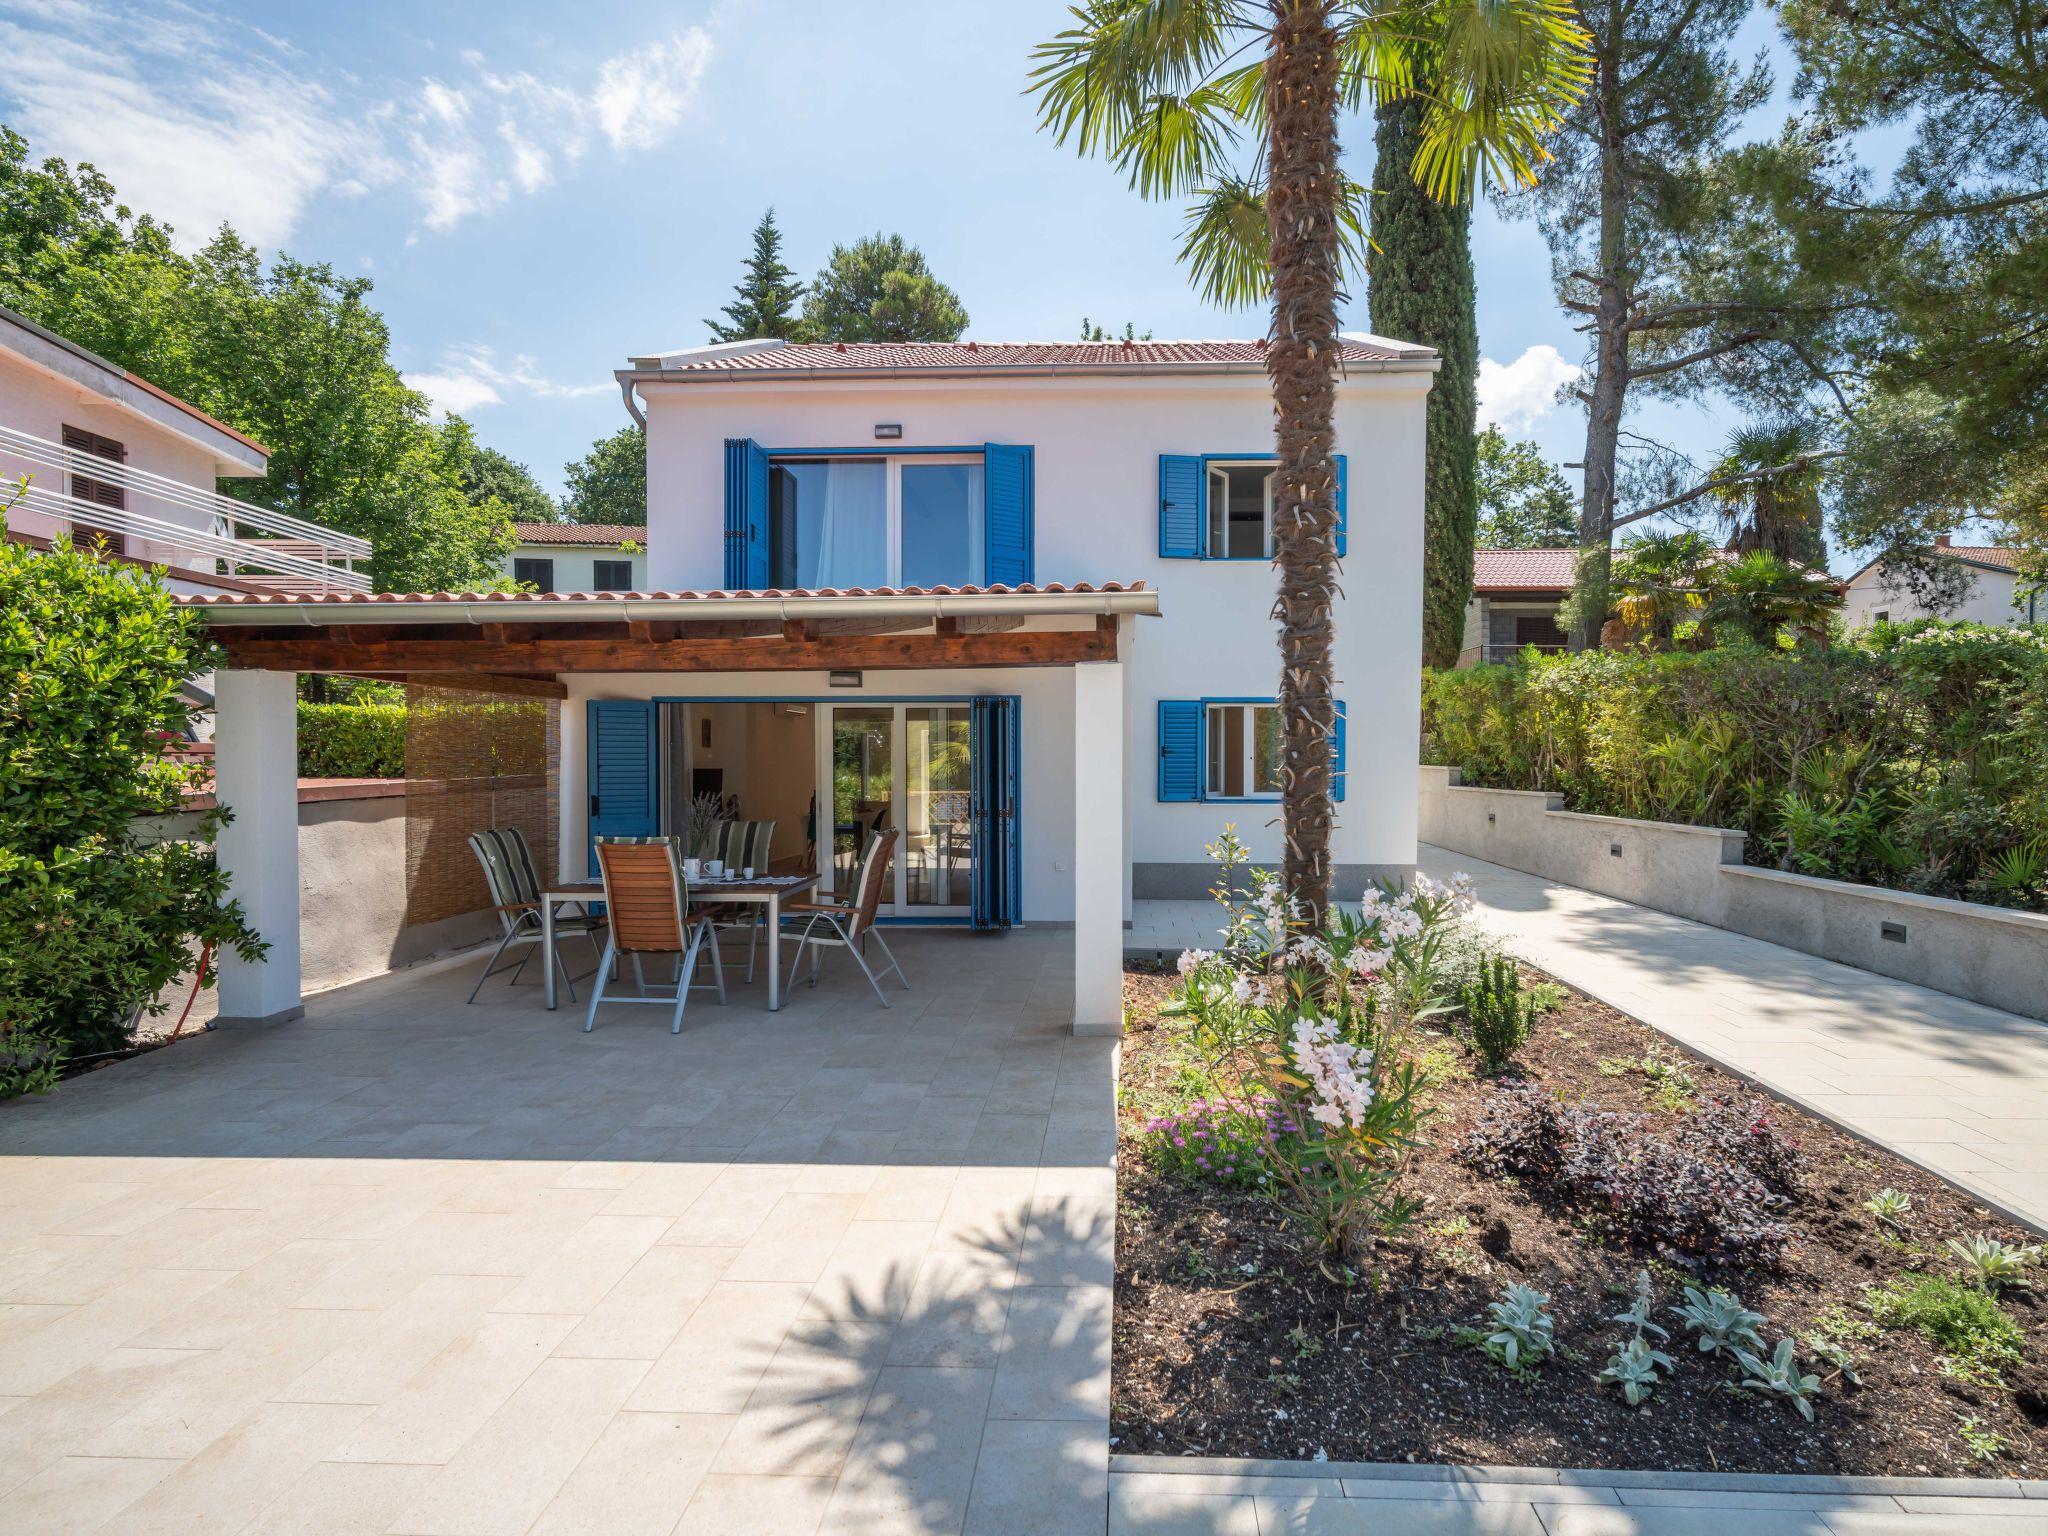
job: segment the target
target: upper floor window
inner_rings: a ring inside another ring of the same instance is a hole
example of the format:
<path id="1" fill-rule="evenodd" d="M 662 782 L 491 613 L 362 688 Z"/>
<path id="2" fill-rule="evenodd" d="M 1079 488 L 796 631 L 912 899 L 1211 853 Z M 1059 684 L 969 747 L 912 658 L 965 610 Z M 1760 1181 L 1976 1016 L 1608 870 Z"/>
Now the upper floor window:
<path id="1" fill-rule="evenodd" d="M 125 510 L 125 488 L 117 483 L 74 471 L 70 475 L 69 493 L 75 499 L 108 509 Z M 122 442 L 70 425 L 63 425 L 60 430 L 63 447 L 117 464 L 126 461 L 126 450 Z M 74 526 L 88 530 L 94 538 L 103 541 L 108 552 L 117 556 L 126 554 L 126 540 L 120 531 L 103 527 L 87 513 L 72 519 Z"/>
<path id="2" fill-rule="evenodd" d="M 1269 557 L 1272 520 L 1274 465 L 1270 462 L 1209 462 L 1207 466 L 1207 557 L 1213 559 L 1263 559 Z"/>
<path id="3" fill-rule="evenodd" d="M 633 565 L 631 559 L 598 559 L 593 561 L 593 590 L 604 592 L 626 592 L 634 589 Z"/>
<path id="4" fill-rule="evenodd" d="M 549 558 L 516 557 L 513 562 L 513 575 L 515 582 L 541 593 L 550 593 L 554 591 L 553 559 Z"/>
<path id="5" fill-rule="evenodd" d="M 984 463 L 981 455 L 936 455 L 775 459 L 771 464 L 769 491 L 769 585 L 782 588 L 859 587 L 979 583 L 984 571 Z"/>

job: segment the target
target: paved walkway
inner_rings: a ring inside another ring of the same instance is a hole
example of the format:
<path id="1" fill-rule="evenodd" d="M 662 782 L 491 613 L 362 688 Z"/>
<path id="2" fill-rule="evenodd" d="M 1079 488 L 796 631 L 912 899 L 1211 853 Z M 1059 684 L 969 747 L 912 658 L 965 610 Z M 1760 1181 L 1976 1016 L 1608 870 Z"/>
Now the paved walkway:
<path id="1" fill-rule="evenodd" d="M 1420 865 L 1438 879 L 1468 869 L 1476 881 L 1480 921 L 1500 934 L 1518 954 L 1569 983 L 1653 1025 L 1681 1042 L 1903 1154 L 2036 1226 L 2048 1229 L 2048 1024 L 1425 845 Z"/>
<path id="2" fill-rule="evenodd" d="M 1110 1536 L 1725 1536 L 2041 1536 L 2048 1531 L 2048 1485 L 2001 1480 L 1741 1476 L 1709 1473 L 1613 1473 L 1535 1469 L 1237 1461 L 1226 1458 L 1113 1457 Z"/>
<path id="3" fill-rule="evenodd" d="M 477 1007 L 462 1004 L 482 958 L 368 981 L 313 1000 L 306 1020 L 265 1033 L 211 1033 L 0 1108 L 0 1528 L 10 1532 L 604 1533 L 697 1536 L 859 1532 L 1090 1536 L 1106 1524 L 1113 1215 L 1113 1041 L 1071 1037 L 1071 936 L 1052 930 L 999 937 L 907 932 L 895 942 L 916 988 L 882 1011 L 849 965 L 771 1016 L 757 982 L 722 1008 L 700 995 L 675 1039 L 660 1009 L 610 1009 L 585 1037 L 579 1011 L 544 1012 L 535 987 L 491 983 Z"/>

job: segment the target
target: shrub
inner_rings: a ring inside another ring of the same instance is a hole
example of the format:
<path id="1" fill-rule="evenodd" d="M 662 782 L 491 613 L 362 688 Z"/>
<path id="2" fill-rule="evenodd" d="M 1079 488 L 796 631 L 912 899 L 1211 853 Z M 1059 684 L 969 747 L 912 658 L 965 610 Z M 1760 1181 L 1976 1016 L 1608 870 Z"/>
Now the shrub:
<path id="1" fill-rule="evenodd" d="M 138 1014 L 189 962 L 188 944 L 204 940 L 256 959 L 263 948 L 228 895 L 210 843 L 221 814 L 200 815 L 190 836 L 156 841 L 137 820 L 178 813 L 187 770 L 163 759 L 163 747 L 184 734 L 190 722 L 179 684 L 219 662 L 196 617 L 176 607 L 159 578 L 100 562 L 60 541 L 45 553 L 0 541 L 0 936 L 1 1091 L 48 1085 L 57 1057 L 102 1053 L 126 1046 Z"/>
<path id="2" fill-rule="evenodd" d="M 1907 1283 L 1868 1290 L 1865 1303 L 1880 1327 L 1914 1329 L 1950 1359 L 1959 1375 L 1996 1378 L 2001 1368 L 2019 1362 L 2025 1337 L 2019 1327 L 1989 1293 L 1945 1276 L 1925 1276 Z"/>
<path id="3" fill-rule="evenodd" d="M 1538 1013 L 1536 1001 L 1521 987 L 1518 968 L 1511 958 L 1499 954 L 1481 966 L 1478 979 L 1461 990 L 1458 998 L 1467 1018 L 1475 1048 L 1488 1068 L 1497 1072 L 1510 1064 L 1533 1030 Z"/>
<path id="4" fill-rule="evenodd" d="M 1427 673 L 1424 685 L 1424 747 L 1430 760 L 1460 767 L 1468 784 L 1561 791 L 1574 811 L 1740 828 L 1752 863 L 1952 897 L 2048 911 L 2048 673 L 2048 627 L 1916 623 L 1877 626 L 1847 645 L 1787 652 L 1742 645 L 1700 653 L 1525 655 L 1512 664 Z"/>
<path id="5" fill-rule="evenodd" d="M 302 701 L 297 705 L 299 774 L 308 777 L 359 778 L 404 778 L 407 710 L 401 705 L 385 703 L 311 703 Z"/>
<path id="6" fill-rule="evenodd" d="M 1326 1266 L 1360 1258 L 1378 1234 L 1411 1220 L 1416 1206 L 1399 1182 L 1422 1115 L 1421 1075 L 1407 1054 L 1415 1024 L 1442 1010 L 1432 964 L 1439 938 L 1471 901 L 1463 880 L 1444 890 L 1419 876 L 1409 891 L 1372 890 L 1356 910 L 1333 909 L 1325 927 L 1315 931 L 1268 871 L 1249 872 L 1250 896 L 1239 894 L 1237 875 L 1249 858 L 1233 827 L 1210 850 L 1219 867 L 1215 896 L 1225 910 L 1226 947 L 1221 955 L 1190 949 L 1179 959 L 1183 979 L 1161 1016 L 1186 1019 L 1216 1081 L 1234 1085 L 1279 1126 L 1266 1145 L 1270 1197 L 1303 1231 Z"/>
<path id="7" fill-rule="evenodd" d="M 1144 1133 L 1145 1156 L 1160 1170 L 1192 1182 L 1211 1182 L 1240 1187 L 1254 1187 L 1266 1184 L 1268 1153 L 1286 1131 L 1288 1122 L 1276 1099 L 1265 1097 L 1255 1100 L 1197 1099 L 1181 1110 L 1148 1119 Z"/>
<path id="8" fill-rule="evenodd" d="M 1775 1213 L 1785 1202 L 1750 1167 L 1723 1151 L 1714 1139 L 1690 1139 L 1683 1124 L 1667 1138 L 1641 1116 L 1560 1104 L 1533 1089 L 1511 1089 L 1494 1096 L 1459 1149 L 1463 1158 L 1483 1172 L 1521 1176 L 1600 1210 L 1621 1236 L 1711 1261 L 1776 1264 L 1789 1241 L 1789 1231 Z"/>

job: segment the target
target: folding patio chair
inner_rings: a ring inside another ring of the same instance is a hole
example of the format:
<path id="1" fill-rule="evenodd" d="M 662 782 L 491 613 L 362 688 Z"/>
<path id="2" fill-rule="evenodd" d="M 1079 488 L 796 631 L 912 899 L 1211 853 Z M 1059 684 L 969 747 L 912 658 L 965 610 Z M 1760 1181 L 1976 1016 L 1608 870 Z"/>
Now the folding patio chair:
<path id="1" fill-rule="evenodd" d="M 595 843 L 611 930 L 583 1030 L 592 1031 L 598 1006 L 603 1002 L 673 1005 L 671 1034 L 680 1034 L 683 1013 L 700 951 L 709 945 L 719 1002 L 726 1002 L 724 978 L 712 920 L 707 913 L 691 917 L 688 890 L 675 843 L 667 838 L 620 840 L 600 837 Z M 649 989 L 642 962 L 647 955 L 666 956 L 676 969 L 672 990 L 665 995 Z M 630 959 L 639 996 L 606 996 L 616 960 L 620 955 Z"/>
<path id="2" fill-rule="evenodd" d="M 540 907 L 541 883 L 528 845 L 519 827 L 489 828 L 470 835 L 467 840 L 483 869 L 502 928 L 502 938 L 467 1001 L 473 1004 L 485 981 L 497 972 L 498 960 L 509 946 L 542 944 L 545 934 Z M 555 925 L 557 939 L 569 934 L 582 934 L 597 951 L 596 932 L 605 922 L 573 903 L 577 910 L 558 913 Z M 572 1002 L 576 999 L 573 982 L 558 952 L 547 958 L 558 967 Z M 511 983 L 515 986 L 531 953 L 530 949 L 513 969 Z"/>
<path id="3" fill-rule="evenodd" d="M 844 947 L 865 975 L 885 1008 L 892 1006 L 880 987 L 878 975 L 865 958 L 865 945 L 871 937 L 889 961 L 880 974 L 895 973 L 906 991 L 911 985 L 874 923 L 890 860 L 899 832 L 893 828 L 872 835 L 860 862 L 851 903 L 792 901 L 784 904 L 785 923 L 803 923 L 788 982 L 792 987 L 805 950 L 811 951 L 811 985 L 817 984 L 820 947 Z"/>
<path id="4" fill-rule="evenodd" d="M 731 820 L 716 825 L 710 855 L 721 860 L 729 878 L 750 867 L 760 876 L 767 876 L 776 821 Z M 757 943 L 766 922 L 766 906 L 752 903 L 731 903 L 711 913 L 718 932 L 748 932 L 749 938 L 746 978 L 750 983 L 754 980 Z"/>

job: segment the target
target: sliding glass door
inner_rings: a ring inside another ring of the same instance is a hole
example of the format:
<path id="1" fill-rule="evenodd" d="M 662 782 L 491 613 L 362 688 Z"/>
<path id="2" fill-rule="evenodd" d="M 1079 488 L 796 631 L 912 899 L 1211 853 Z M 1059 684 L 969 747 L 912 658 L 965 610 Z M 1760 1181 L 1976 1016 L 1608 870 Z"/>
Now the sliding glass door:
<path id="1" fill-rule="evenodd" d="M 851 899 L 859 855 L 871 834 L 893 828 L 900 833 L 883 899 L 883 910 L 897 916 L 962 917 L 969 915 L 972 884 L 973 844 L 970 817 L 972 769 L 969 710 L 965 704 L 832 704 L 820 707 L 826 727 L 818 732 L 820 805 L 831 805 L 830 858 L 820 858 L 820 873 L 838 895 Z"/>

